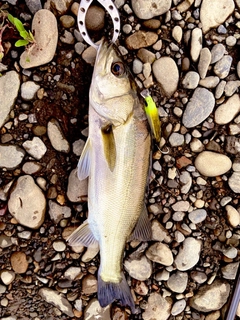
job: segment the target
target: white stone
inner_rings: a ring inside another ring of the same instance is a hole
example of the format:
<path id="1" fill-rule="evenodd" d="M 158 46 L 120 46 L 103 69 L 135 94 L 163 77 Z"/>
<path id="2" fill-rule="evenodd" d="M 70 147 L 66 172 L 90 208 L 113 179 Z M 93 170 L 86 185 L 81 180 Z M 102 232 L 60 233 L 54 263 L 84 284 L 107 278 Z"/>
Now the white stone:
<path id="1" fill-rule="evenodd" d="M 181 300 L 176 301 L 173 306 L 171 311 L 171 315 L 176 316 L 182 312 L 183 312 L 186 306 L 186 301 L 185 299 L 181 299 Z"/>
<path id="2" fill-rule="evenodd" d="M 195 62 L 198 60 L 200 53 L 202 49 L 202 30 L 199 28 L 195 28 L 194 30 L 193 28 L 191 42 L 191 47 L 190 52 L 192 60 Z"/>
<path id="3" fill-rule="evenodd" d="M 181 27 L 177 25 L 175 26 L 174 27 L 172 31 L 172 36 L 176 42 L 180 43 L 182 39 L 183 32 Z"/>
<path id="4" fill-rule="evenodd" d="M 238 193 L 240 193 L 240 183 L 239 185 L 240 177 L 240 172 L 234 172 L 231 176 L 228 181 L 228 183 L 233 192 Z"/>
<path id="5" fill-rule="evenodd" d="M 240 214 L 233 206 L 229 205 L 226 206 L 227 217 L 229 224 L 234 228 L 236 228 L 240 223 Z"/>
<path id="6" fill-rule="evenodd" d="M 167 245 L 159 242 L 157 242 L 149 247 L 146 252 L 146 254 L 147 258 L 154 262 L 156 262 L 166 266 L 168 266 L 172 265 L 173 261 L 173 256 L 171 251 Z"/>
<path id="7" fill-rule="evenodd" d="M 0 145 L 0 168 L 5 168 L 11 170 L 15 169 L 22 161 L 24 157 L 25 153 L 25 151 L 19 147 L 14 145 Z"/>
<path id="8" fill-rule="evenodd" d="M 215 74 L 221 79 L 223 79 L 227 77 L 230 71 L 231 66 L 233 58 L 229 55 L 225 55 L 215 64 L 214 69 L 213 69 Z"/>
<path id="9" fill-rule="evenodd" d="M 124 261 L 124 266 L 127 271 L 132 278 L 142 281 L 145 281 L 150 278 L 150 277 L 152 273 L 152 264 L 150 260 L 145 257 L 147 256 L 143 255 L 140 259 L 128 259 Z"/>
<path id="10" fill-rule="evenodd" d="M 142 316 L 143 320 L 155 320 L 153 319 L 160 320 L 167 320 L 169 317 L 172 304 L 172 300 L 169 298 L 165 298 L 158 293 L 156 292 L 152 292 L 154 293 L 151 293 L 148 299 L 147 309 L 143 312 Z"/>
<path id="11" fill-rule="evenodd" d="M 47 149 L 43 141 L 38 137 L 34 137 L 32 140 L 28 140 L 23 143 L 22 145 L 27 152 L 33 157 L 38 160 L 39 160 L 43 157 L 47 150 Z"/>
<path id="12" fill-rule="evenodd" d="M 59 123 L 56 119 L 52 119 L 48 122 L 47 127 L 47 131 L 49 139 L 54 149 L 61 152 L 68 153 L 70 150 L 70 146 L 63 133 Z"/>
<path id="13" fill-rule="evenodd" d="M 4 284 L 7 285 L 11 284 L 14 281 L 15 277 L 15 273 L 13 271 L 9 270 L 2 270 L 0 274 L 1 279 Z"/>
<path id="14" fill-rule="evenodd" d="M 33 81 L 27 81 L 23 83 L 22 82 L 21 89 L 21 96 L 24 100 L 29 101 L 33 99 L 34 99 L 35 95 L 36 95 L 38 90 L 40 89 L 40 85 L 37 84 Z"/>
<path id="15" fill-rule="evenodd" d="M 215 122 L 218 124 L 223 125 L 228 123 L 232 121 L 236 115 L 240 112 L 240 99 L 239 94 L 234 94 L 234 95 L 227 100 L 227 101 L 222 104 L 216 109 L 214 117 L 215 117 Z"/>
<path id="16" fill-rule="evenodd" d="M 157 16 L 161 15 L 165 13 L 170 9 L 171 5 L 171 0 L 164 0 L 166 1 L 158 0 L 132 0 L 131 2 L 133 11 L 139 19 L 150 19 L 156 16 Z"/>
<path id="17" fill-rule="evenodd" d="M 190 269 L 195 265 L 196 265 L 199 260 L 202 243 L 200 240 L 196 240 L 196 239 L 192 237 L 189 237 L 184 240 L 182 248 L 180 248 L 179 252 L 176 257 L 174 263 L 175 261 L 176 268 L 181 271 L 185 271 Z"/>

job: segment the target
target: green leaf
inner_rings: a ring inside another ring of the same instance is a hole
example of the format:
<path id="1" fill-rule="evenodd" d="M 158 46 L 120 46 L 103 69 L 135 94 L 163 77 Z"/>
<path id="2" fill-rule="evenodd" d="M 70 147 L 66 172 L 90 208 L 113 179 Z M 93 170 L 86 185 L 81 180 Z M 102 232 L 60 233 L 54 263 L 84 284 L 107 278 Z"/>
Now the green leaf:
<path id="1" fill-rule="evenodd" d="M 25 46 L 30 42 L 24 39 L 22 40 L 18 40 L 15 44 L 16 48 L 17 47 Z"/>
<path id="2" fill-rule="evenodd" d="M 25 29 L 22 23 L 19 19 L 15 18 L 14 19 L 14 24 L 19 32 L 19 33 L 23 31 L 25 31 Z"/>
<path id="3" fill-rule="evenodd" d="M 24 39 L 28 39 L 29 38 L 29 34 L 25 29 L 24 31 L 20 31 L 20 36 Z"/>
<path id="4" fill-rule="evenodd" d="M 15 25 L 14 22 L 14 18 L 9 12 L 7 17 L 10 22 L 14 25 Z"/>

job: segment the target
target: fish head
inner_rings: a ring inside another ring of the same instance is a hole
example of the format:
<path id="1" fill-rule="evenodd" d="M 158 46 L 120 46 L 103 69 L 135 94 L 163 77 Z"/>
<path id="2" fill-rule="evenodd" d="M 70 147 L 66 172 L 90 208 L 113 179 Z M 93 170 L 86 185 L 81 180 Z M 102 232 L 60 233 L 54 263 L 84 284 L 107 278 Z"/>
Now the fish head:
<path id="1" fill-rule="evenodd" d="M 136 85 L 135 84 L 132 76 L 127 66 L 123 60 L 115 45 L 102 38 L 101 42 L 97 53 L 89 95 L 90 104 L 98 114 L 114 125 L 124 124 L 132 113 L 137 95 Z"/>

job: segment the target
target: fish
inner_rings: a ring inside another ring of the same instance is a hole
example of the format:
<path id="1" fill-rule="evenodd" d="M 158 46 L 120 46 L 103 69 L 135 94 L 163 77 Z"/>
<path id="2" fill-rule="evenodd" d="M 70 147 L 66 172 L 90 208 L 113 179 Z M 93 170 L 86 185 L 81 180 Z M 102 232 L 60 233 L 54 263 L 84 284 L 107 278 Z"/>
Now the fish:
<path id="1" fill-rule="evenodd" d="M 97 53 L 89 93 L 89 134 L 78 163 L 78 178 L 82 180 L 88 177 L 88 218 L 70 235 L 67 240 L 71 246 L 81 245 L 90 246 L 98 244 L 100 249 L 100 264 L 98 272 L 98 299 L 102 308 L 117 300 L 123 306 L 129 306 L 133 314 L 136 310 L 134 301 L 123 271 L 123 258 L 126 242 L 132 239 L 137 239 L 141 241 L 149 241 L 151 237 L 151 223 L 149 219 L 145 203 L 147 183 L 149 175 L 151 140 L 148 122 L 144 109 L 144 100 L 140 95 L 133 77 L 116 46 L 103 38 L 100 43 Z"/>

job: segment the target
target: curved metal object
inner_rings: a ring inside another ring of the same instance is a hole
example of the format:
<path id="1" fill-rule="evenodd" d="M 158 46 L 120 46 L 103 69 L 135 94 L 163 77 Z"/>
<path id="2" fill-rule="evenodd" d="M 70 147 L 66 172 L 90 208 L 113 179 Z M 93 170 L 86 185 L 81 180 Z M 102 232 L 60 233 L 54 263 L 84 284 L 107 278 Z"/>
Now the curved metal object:
<path id="1" fill-rule="evenodd" d="M 85 41 L 96 49 L 98 49 L 98 45 L 92 41 L 88 33 L 86 26 L 85 20 L 87 11 L 93 0 L 82 0 L 79 7 L 77 20 L 78 18 L 78 26 L 81 34 Z M 118 10 L 114 4 L 111 0 L 98 0 L 99 3 L 104 7 L 111 17 L 113 22 L 113 35 L 112 42 L 114 43 L 117 39 L 119 35 L 120 29 L 120 18 Z"/>

